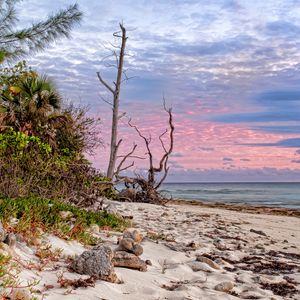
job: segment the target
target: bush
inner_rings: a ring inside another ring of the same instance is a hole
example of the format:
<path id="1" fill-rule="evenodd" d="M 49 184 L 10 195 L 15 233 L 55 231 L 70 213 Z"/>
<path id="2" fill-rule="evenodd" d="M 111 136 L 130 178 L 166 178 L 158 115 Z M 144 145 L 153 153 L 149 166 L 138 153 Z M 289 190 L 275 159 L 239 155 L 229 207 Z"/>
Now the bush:
<path id="1" fill-rule="evenodd" d="M 80 155 L 72 155 L 68 152 L 64 155 L 53 152 L 50 145 L 41 141 L 40 137 L 28 136 L 23 133 L 10 130 L 8 132 L 0 134 L 0 195 L 13 198 L 34 195 L 54 199 L 61 199 L 67 202 L 86 207 L 94 205 L 100 197 L 104 196 L 113 197 L 114 191 L 111 183 L 96 170 L 92 168 L 90 163 Z"/>

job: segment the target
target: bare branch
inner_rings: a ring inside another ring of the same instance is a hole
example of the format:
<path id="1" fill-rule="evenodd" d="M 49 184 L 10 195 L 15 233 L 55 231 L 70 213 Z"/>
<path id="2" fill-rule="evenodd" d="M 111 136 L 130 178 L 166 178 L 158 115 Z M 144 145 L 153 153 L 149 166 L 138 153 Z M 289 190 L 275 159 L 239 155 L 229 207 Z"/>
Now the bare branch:
<path id="1" fill-rule="evenodd" d="M 120 162 L 114 174 L 117 178 L 120 172 L 125 170 L 133 166 L 134 165 L 134 161 L 130 166 L 123 168 L 122 167 L 125 162 L 135 151 L 137 147 L 136 143 L 135 145 L 134 143 L 132 150 L 130 152 L 123 156 L 123 158 Z"/>
<path id="2" fill-rule="evenodd" d="M 96 72 L 97 74 L 97 76 L 100 82 L 113 94 L 116 92 L 109 86 L 109 85 L 106 81 L 105 82 L 101 76 L 100 72 Z"/>

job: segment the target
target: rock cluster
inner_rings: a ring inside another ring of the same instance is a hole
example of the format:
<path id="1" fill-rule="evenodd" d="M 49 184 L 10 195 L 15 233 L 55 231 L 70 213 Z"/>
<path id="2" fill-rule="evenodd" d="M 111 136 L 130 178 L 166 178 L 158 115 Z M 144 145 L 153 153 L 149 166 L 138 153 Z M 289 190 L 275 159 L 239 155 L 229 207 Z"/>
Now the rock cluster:
<path id="1" fill-rule="evenodd" d="M 138 257 L 143 253 L 143 249 L 140 243 L 143 239 L 143 235 L 136 230 L 127 230 L 119 240 L 118 246 L 115 250 L 114 256 L 112 261 L 114 266 L 135 269 L 142 271 L 147 271 L 147 263 Z"/>
<path id="2" fill-rule="evenodd" d="M 88 251 L 84 251 L 81 255 L 74 259 L 70 266 L 71 270 L 77 273 L 92 276 L 97 279 L 103 280 L 115 283 L 119 283 L 120 281 L 115 272 L 114 267 L 122 267 L 136 269 L 142 271 L 147 271 L 147 264 L 138 257 L 143 253 L 143 249 L 140 243 L 144 237 L 137 231 L 133 231 L 126 231 L 119 241 L 118 247 L 114 251 L 109 247 L 101 244 Z"/>

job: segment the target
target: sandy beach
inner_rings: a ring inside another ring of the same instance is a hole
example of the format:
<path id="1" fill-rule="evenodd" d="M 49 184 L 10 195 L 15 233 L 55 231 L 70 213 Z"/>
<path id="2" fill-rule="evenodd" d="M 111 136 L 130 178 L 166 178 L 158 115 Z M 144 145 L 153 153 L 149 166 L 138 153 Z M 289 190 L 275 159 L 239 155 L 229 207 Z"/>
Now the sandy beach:
<path id="1" fill-rule="evenodd" d="M 28 248 L 24 243 L 18 242 L 15 249 L 15 255 L 23 266 L 19 277 L 23 285 L 30 280 L 40 281 L 34 287 L 34 295 L 39 299 L 100 299 L 115 300 L 124 299 L 128 300 L 153 299 L 204 299 L 299 299 L 300 277 L 300 219 L 295 217 L 243 213 L 222 209 L 197 206 L 168 204 L 165 207 L 140 203 L 113 203 L 110 208 L 131 219 L 132 224 L 145 236 L 141 244 L 144 251 L 140 258 L 149 262 L 146 272 L 115 267 L 116 274 L 123 283 L 119 284 L 98 280 L 93 287 L 73 289 L 69 288 L 61 288 L 57 281 L 61 273 L 66 279 L 84 278 L 88 277 L 69 272 L 67 268 L 68 258 L 81 253 L 86 249 L 76 241 L 65 241 L 53 236 L 43 236 L 43 243 L 62 250 L 60 259 L 39 270 L 24 267 L 40 263 L 35 254 L 34 247 Z M 114 249 L 121 234 L 117 232 L 95 230 L 94 235 L 100 237 L 104 243 Z"/>

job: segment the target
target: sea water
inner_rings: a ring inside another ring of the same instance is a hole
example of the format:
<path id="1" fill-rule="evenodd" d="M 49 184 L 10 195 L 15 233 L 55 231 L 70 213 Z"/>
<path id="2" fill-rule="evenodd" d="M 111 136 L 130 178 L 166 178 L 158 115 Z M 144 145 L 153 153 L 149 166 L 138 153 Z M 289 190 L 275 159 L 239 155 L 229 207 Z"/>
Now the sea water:
<path id="1" fill-rule="evenodd" d="M 197 200 L 211 202 L 217 202 L 256 205 L 262 206 L 281 207 L 300 209 L 300 183 L 164 183 L 161 188 L 161 192 L 167 196 L 171 196 L 175 199 Z"/>

